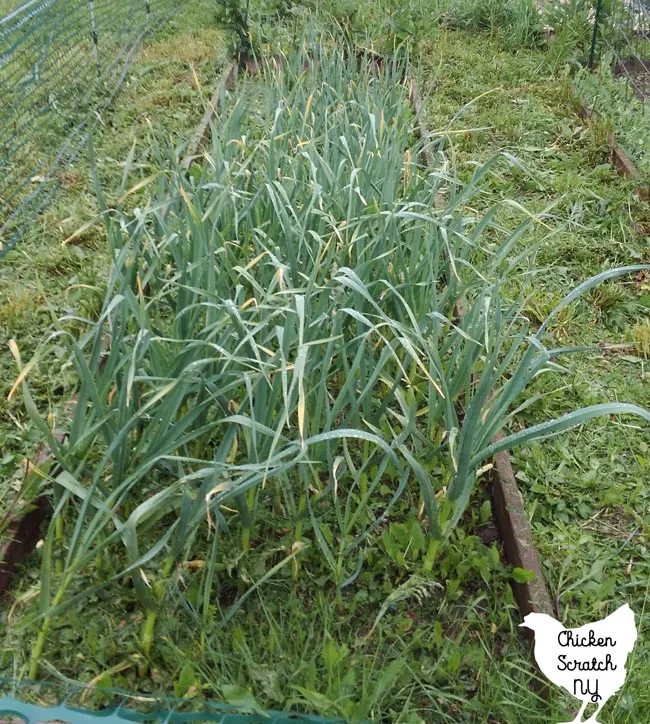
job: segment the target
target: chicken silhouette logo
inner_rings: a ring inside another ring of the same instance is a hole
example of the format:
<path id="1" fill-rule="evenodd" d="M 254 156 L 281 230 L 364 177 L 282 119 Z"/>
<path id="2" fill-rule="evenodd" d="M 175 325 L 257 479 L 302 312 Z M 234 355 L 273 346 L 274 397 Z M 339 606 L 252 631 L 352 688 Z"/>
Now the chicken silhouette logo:
<path id="1" fill-rule="evenodd" d="M 628 656 L 633 650 L 637 635 L 633 610 L 625 604 L 603 620 L 574 629 L 568 629 L 552 617 L 541 613 L 529 613 L 520 626 L 530 628 L 535 633 L 534 657 L 542 673 L 554 684 L 564 688 L 583 703 L 575 719 L 568 724 L 579 724 L 586 708 L 591 702 L 597 706 L 596 710 L 583 724 L 598 724 L 597 716 L 607 701 L 623 686 L 626 675 L 625 665 Z"/>

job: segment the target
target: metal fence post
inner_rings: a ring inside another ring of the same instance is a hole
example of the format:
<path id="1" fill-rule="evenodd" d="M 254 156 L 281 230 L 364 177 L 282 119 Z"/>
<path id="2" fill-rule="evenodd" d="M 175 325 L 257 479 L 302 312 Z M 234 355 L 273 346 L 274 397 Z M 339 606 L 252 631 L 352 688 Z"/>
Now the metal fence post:
<path id="1" fill-rule="evenodd" d="M 150 0 L 145 0 L 146 16 L 147 23 L 149 23 L 150 17 Z"/>
<path id="2" fill-rule="evenodd" d="M 589 56 L 588 66 L 591 70 L 593 67 L 595 55 L 595 50 L 597 39 L 598 34 L 601 11 L 602 4 L 602 0 L 597 0 L 596 12 L 595 14 L 594 25 Z"/>
<path id="3" fill-rule="evenodd" d="M 91 27 L 91 35 L 93 42 L 93 55 L 96 66 L 99 72 L 98 51 L 98 35 L 96 27 L 96 21 L 94 4 L 94 0 L 89 0 L 90 15 Z"/>

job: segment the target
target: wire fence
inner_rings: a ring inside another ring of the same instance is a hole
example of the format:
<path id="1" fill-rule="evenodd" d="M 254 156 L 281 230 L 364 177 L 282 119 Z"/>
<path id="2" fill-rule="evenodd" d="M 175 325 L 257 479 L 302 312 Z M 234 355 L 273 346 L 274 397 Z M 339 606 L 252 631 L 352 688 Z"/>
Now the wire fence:
<path id="1" fill-rule="evenodd" d="M 594 20 L 594 32 L 588 65 L 593 68 L 598 53 L 608 52 L 614 60 L 614 73 L 625 78 L 630 93 L 644 101 L 650 94 L 650 0 L 598 0 Z"/>
<path id="2" fill-rule="evenodd" d="M 136 51 L 145 34 L 164 23 L 185 4 L 176 0 L 29 0 L 0 18 L 0 259 L 16 244 L 56 192 L 65 176 L 65 170 L 86 146 L 89 132 L 99 120 L 101 112 L 109 106 L 125 78 Z"/>
<path id="3" fill-rule="evenodd" d="M 626 101 L 635 101 L 635 105 L 642 114 L 646 114 L 648 102 L 650 98 L 650 0 L 597 0 L 594 17 L 593 32 L 588 64 L 592 69 L 599 61 L 606 60 L 611 64 L 611 70 L 614 76 L 624 81 Z"/>

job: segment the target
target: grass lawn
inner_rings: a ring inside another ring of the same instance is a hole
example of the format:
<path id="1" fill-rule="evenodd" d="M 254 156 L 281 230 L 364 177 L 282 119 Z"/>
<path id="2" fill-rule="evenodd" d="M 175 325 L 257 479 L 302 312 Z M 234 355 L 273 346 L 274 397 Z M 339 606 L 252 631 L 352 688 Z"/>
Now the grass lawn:
<path id="1" fill-rule="evenodd" d="M 370 547 L 362 572 L 343 598 L 334 595 L 324 566 L 313 565 L 295 582 L 287 568 L 261 586 L 226 627 L 219 626 L 219 610 L 209 610 L 211 625 L 197 637 L 190 602 L 198 597 L 198 561 L 184 561 L 166 592 L 146 677 L 139 635 L 145 614 L 134 603 L 128 578 L 63 613 L 51 630 L 41 664 L 41 675 L 181 696 L 202 696 L 278 709 L 294 708 L 339 716 L 363 715 L 385 722 L 546 722 L 573 715 L 575 702 L 552 690 L 547 702 L 536 692 L 534 667 L 517 625 L 520 621 L 490 516 L 488 491 L 479 485 L 460 525 L 428 577 L 421 578 L 424 549 L 400 550 L 400 535 L 411 545 L 419 500 L 417 494 L 405 494 L 393 513 L 397 526 Z M 498 220 L 506 227 L 515 226 L 523 212 L 505 200 L 514 200 L 542 218 L 522 241 L 535 274 L 511 282 L 511 295 L 526 288 L 526 314 L 534 326 L 544 319 L 568 288 L 609 267 L 649 262 L 650 212 L 609 164 L 605 128 L 587 126 L 574 114 L 566 77 L 550 71 L 544 51 L 511 49 L 499 38 L 446 30 L 418 44 L 415 59 L 421 68 L 428 129 L 449 135 L 447 153 L 461 177 L 469 178 L 476 164 L 504 151 L 521 160 L 524 170 L 504 161 L 489 175 L 473 203 L 478 211 L 499 205 Z M 627 600 L 637 615 L 639 640 L 626 687 L 601 715 L 605 723 L 642 721 L 650 705 L 646 607 L 649 573 L 648 431 L 628 418 L 592 421 L 577 430 L 515 451 L 513 459 L 558 616 L 572 626 L 587 623 Z M 97 167 L 108 198 L 117 198 L 129 149 L 137 142 L 127 188 L 156 168 L 145 136 L 183 141 L 196 126 L 225 60 L 223 35 L 213 24 L 211 3 L 206 1 L 187 10 L 142 49 L 127 84 L 94 140 Z M 98 225 L 63 243 L 98 211 L 86 163 L 81 162 L 65 176 L 63 194 L 0 267 L 0 336 L 16 340 L 24 360 L 28 360 L 49 332 L 52 315 L 98 316 L 108 264 L 105 236 Z M 582 406 L 614 399 L 650 406 L 645 360 L 650 355 L 649 278 L 640 276 L 603 285 L 559 314 L 551 330 L 561 346 L 628 345 L 583 352 L 561 359 L 566 371 L 544 373 L 526 393 L 530 401 L 517 418 L 527 426 Z M 5 343 L 0 348 L 0 503 L 7 504 L 21 477 L 21 461 L 32 453 L 41 436 L 28 422 L 19 393 L 7 400 L 17 369 Z M 37 626 L 18 627 L 39 594 L 39 551 L 13 586 L 11 604 L 0 609 L 0 624 L 10 624 L 0 645 L 0 675 L 24 675 Z M 233 597 L 266 574 L 273 553 L 259 540 L 243 555 L 237 544 L 228 544 L 219 577 Z M 49 358 L 29 375 L 42 410 L 54 406 L 74 389 L 72 371 L 55 345 Z M 278 510 L 265 524 L 277 536 L 274 551 L 293 542 Z M 69 591 L 71 596 L 90 584 L 81 576 Z M 379 502 L 390 499 L 388 486 L 377 493 Z"/>
<path id="2" fill-rule="evenodd" d="M 587 126 L 573 113 L 566 82 L 547 71 L 544 54 L 536 51 L 506 51 L 497 40 L 448 32 L 422 51 L 427 94 L 426 105 L 430 129 L 449 129 L 458 164 L 469 166 L 497 151 L 507 151 L 522 161 L 527 173 L 504 168 L 485 189 L 486 206 L 514 197 L 532 211 L 541 211 L 554 202 L 544 226 L 529 240 L 540 272 L 530 285 L 528 311 L 531 320 L 540 321 L 572 285 L 610 267 L 650 262 L 650 212 L 610 164 L 603 128 Z M 628 601 L 638 616 L 639 638 L 631 675 L 616 707 L 609 707 L 605 721 L 634 721 L 647 709 L 648 643 L 643 640 L 648 624 L 650 489 L 648 482 L 648 433 L 629 421 L 599 419 L 565 435 L 513 451 L 513 458 L 546 577 L 560 618 L 572 625 L 602 617 L 605 607 Z M 642 274 L 604 286 L 566 310 L 553 329 L 558 343 L 567 346 L 630 345 L 619 349 L 592 350 L 564 358 L 565 373 L 549 374 L 539 380 L 535 392 L 545 395 L 521 413 L 521 420 L 529 425 L 577 404 L 595 404 L 609 399 L 650 405 L 648 378 L 648 278 Z M 449 119 L 467 103 L 466 111 L 449 127 Z"/>

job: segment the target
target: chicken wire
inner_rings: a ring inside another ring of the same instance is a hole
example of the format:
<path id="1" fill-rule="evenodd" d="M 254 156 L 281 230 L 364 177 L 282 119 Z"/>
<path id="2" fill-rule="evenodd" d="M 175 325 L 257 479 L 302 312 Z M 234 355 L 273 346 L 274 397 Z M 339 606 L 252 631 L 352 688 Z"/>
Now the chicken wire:
<path id="1" fill-rule="evenodd" d="M 641 101 L 640 110 L 642 114 L 646 114 L 646 101 L 650 96 L 650 0 L 596 0 L 596 7 L 593 16 L 593 33 L 588 66 L 593 67 L 602 58 L 606 56 L 613 58 L 613 74 L 625 80 L 626 100 L 636 99 Z"/>
<path id="2" fill-rule="evenodd" d="M 184 5 L 174 0 L 29 0 L 0 18 L 0 259 L 16 243 L 56 191 L 64 177 L 65 169 L 85 147 L 89 131 L 97 123 L 101 113 L 111 102 L 124 79 L 139 43 L 147 32 L 162 24 Z"/>
<path id="3" fill-rule="evenodd" d="M 343 719 L 330 719 L 304 714 L 263 710 L 253 706 L 233 706 L 202 700 L 152 696 L 145 694 L 131 694 L 115 689 L 93 689 L 78 684 L 44 683 L 28 681 L 22 682 L 0 678 L 0 724 L 226 724 L 347 724 Z"/>

